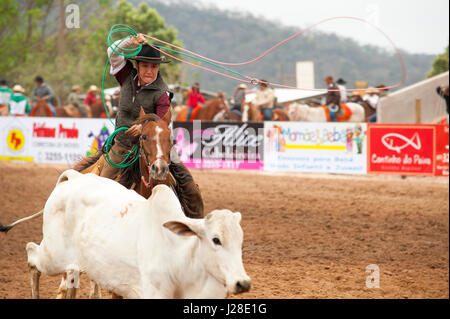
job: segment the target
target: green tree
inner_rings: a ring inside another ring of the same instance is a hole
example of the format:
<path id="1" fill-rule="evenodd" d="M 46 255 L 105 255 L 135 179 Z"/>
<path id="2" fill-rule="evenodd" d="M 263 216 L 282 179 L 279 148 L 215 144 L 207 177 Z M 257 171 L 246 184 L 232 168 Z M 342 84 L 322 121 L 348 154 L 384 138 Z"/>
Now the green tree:
<path id="1" fill-rule="evenodd" d="M 433 61 L 431 70 L 428 72 L 427 77 L 428 78 L 435 76 L 444 72 L 449 71 L 449 45 L 448 45 L 444 53 L 438 55 Z"/>
<path id="2" fill-rule="evenodd" d="M 0 0 L 0 54 L 3 60 L 0 66 L 0 78 L 4 78 L 13 83 L 19 83 L 26 88 L 26 94 L 30 97 L 34 84 L 34 77 L 39 74 L 43 76 L 46 82 L 54 88 L 56 94 L 59 98 L 60 105 L 65 103 L 65 98 L 73 84 L 79 84 L 83 90 L 94 84 L 100 87 L 107 59 L 107 35 L 113 24 L 127 24 L 137 32 L 151 35 L 160 39 L 178 46 L 183 45 L 177 39 L 177 31 L 172 27 L 167 27 L 164 21 L 155 10 L 150 8 L 147 4 L 140 4 L 137 8 L 124 0 L 111 7 L 111 1 L 105 0 L 92 1 L 88 2 L 80 0 L 26 0 L 20 1 Z M 62 23 L 61 14 L 68 15 L 62 9 L 69 4 L 77 4 L 80 11 L 80 28 L 69 29 Z M 164 66 L 161 71 L 168 82 L 176 81 L 179 74 L 179 67 L 176 62 Z M 113 77 L 107 71 L 105 87 L 117 85 Z"/>

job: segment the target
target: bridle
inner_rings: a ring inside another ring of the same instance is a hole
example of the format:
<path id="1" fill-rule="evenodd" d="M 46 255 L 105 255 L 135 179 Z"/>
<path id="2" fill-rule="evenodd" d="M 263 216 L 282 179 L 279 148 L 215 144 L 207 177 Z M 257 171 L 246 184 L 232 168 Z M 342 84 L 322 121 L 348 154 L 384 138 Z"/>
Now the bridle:
<path id="1" fill-rule="evenodd" d="M 143 158 L 144 159 L 144 163 L 146 166 L 148 174 L 148 183 L 146 180 L 142 172 L 141 162 L 139 160 L 139 167 L 141 178 L 141 180 L 145 187 L 151 191 L 155 185 L 154 186 L 153 180 L 150 176 L 150 170 L 152 165 L 159 159 L 164 160 L 162 156 L 158 156 L 150 162 L 149 162 L 145 152 L 142 135 L 139 138 L 139 159 Z M 169 162 L 167 163 L 169 166 L 170 162 L 170 158 L 169 157 Z"/>

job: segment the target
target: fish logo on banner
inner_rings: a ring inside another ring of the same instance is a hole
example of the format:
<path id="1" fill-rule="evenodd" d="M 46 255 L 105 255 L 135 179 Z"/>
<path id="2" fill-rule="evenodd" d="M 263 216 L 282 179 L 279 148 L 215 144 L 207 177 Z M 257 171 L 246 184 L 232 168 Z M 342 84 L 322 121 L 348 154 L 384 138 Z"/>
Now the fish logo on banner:
<path id="1" fill-rule="evenodd" d="M 391 133 L 384 135 L 381 140 L 384 146 L 389 149 L 395 151 L 399 154 L 400 154 L 401 150 L 409 146 L 413 147 L 414 149 L 419 150 L 421 149 L 421 143 L 420 138 L 418 133 L 415 133 L 410 139 L 406 137 L 403 135 L 396 133 Z"/>

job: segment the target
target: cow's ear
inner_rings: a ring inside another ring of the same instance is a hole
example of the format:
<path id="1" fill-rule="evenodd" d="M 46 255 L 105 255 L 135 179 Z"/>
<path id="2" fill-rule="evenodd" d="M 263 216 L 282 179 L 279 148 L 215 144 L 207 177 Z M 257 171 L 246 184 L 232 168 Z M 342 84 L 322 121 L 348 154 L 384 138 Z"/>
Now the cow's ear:
<path id="1" fill-rule="evenodd" d="M 162 225 L 174 233 L 181 236 L 198 236 L 198 234 L 187 225 L 184 223 L 176 221 L 170 221 L 165 223 Z"/>

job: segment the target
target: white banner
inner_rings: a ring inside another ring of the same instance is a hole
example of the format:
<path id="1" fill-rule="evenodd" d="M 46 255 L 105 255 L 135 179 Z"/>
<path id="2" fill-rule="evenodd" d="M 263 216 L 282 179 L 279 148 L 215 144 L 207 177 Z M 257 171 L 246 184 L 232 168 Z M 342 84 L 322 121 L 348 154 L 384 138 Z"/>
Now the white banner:
<path id="1" fill-rule="evenodd" d="M 107 119 L 52 118 L 46 117 L 0 117 L 0 159 L 5 160 L 33 161 L 44 163 L 55 163 L 72 165 L 83 157 L 90 155 L 103 146 L 106 139 L 114 130 L 114 125 Z"/>
<path id="2" fill-rule="evenodd" d="M 300 122 L 265 122 L 264 131 L 264 171 L 271 171 L 336 173 L 347 174 L 367 174 L 367 143 L 366 139 L 367 127 L 366 123 L 322 123 Z"/>

